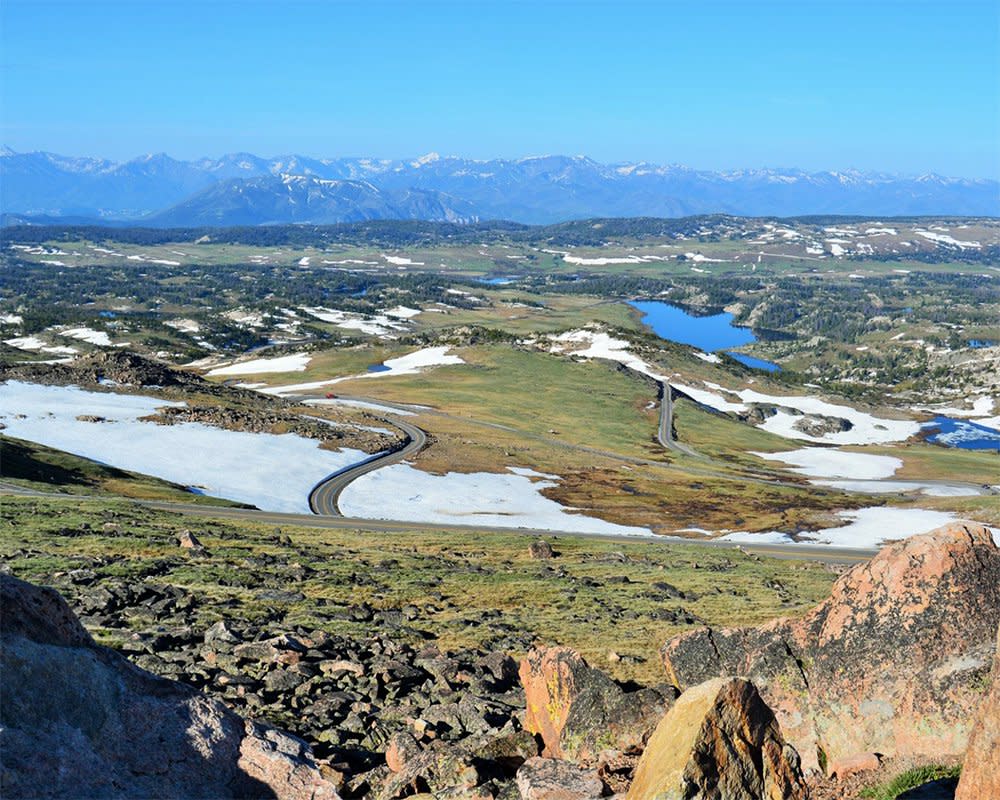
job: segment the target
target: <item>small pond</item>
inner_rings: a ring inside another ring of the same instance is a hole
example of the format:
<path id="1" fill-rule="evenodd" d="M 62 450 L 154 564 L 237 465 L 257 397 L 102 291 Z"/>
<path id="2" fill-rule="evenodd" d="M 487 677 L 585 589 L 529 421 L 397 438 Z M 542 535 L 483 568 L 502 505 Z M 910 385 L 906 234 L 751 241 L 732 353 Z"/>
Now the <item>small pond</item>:
<path id="1" fill-rule="evenodd" d="M 511 284 L 521 276 L 495 276 L 497 277 L 481 278 L 476 279 L 478 283 L 495 286 L 502 286 Z"/>
<path id="2" fill-rule="evenodd" d="M 372 364 L 367 367 L 367 371 L 370 373 L 377 373 L 386 372 L 392 369 L 384 364 L 380 363 L 378 364 Z"/>
<path id="3" fill-rule="evenodd" d="M 744 365 L 773 372 L 781 369 L 772 362 L 729 351 L 729 349 L 758 341 L 750 329 L 733 325 L 733 314 L 725 312 L 709 316 L 695 316 L 676 306 L 660 301 L 630 301 L 629 305 L 643 313 L 642 323 L 652 329 L 660 338 L 696 347 L 706 352 L 723 351 Z"/>

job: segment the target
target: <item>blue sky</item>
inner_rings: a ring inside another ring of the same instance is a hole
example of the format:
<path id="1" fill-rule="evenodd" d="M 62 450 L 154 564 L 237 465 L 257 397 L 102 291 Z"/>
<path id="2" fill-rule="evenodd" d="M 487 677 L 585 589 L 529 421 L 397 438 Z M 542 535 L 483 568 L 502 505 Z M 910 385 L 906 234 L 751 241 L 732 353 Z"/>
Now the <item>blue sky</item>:
<path id="1" fill-rule="evenodd" d="M 160 150 L 182 159 L 244 150 L 260 154 L 415 156 L 429 151 L 480 158 L 552 153 L 585 154 L 601 161 L 645 160 L 711 169 L 793 166 L 819 170 L 853 168 L 980 177 L 1000 175 L 1000 2 L 845 0 L 629 3 L 511 2 L 210 2 L 2 0 L 2 42 L 2 142 L 16 150 L 42 150 L 122 159 Z"/>

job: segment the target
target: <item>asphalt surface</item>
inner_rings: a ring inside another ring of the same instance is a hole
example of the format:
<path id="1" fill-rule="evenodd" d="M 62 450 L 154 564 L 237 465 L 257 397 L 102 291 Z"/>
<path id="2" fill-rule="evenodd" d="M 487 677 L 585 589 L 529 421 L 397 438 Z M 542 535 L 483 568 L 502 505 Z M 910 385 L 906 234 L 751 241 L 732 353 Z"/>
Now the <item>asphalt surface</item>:
<path id="1" fill-rule="evenodd" d="M 705 458 L 689 447 L 676 441 L 673 436 L 673 389 L 668 383 L 659 382 L 661 395 L 660 402 L 660 417 L 657 438 L 660 444 L 666 448 L 693 457 Z"/>
<path id="2" fill-rule="evenodd" d="M 426 444 L 426 433 L 414 424 L 395 418 L 378 418 L 382 423 L 402 429 L 408 440 L 403 448 L 387 453 L 377 454 L 357 464 L 351 465 L 329 475 L 314 487 L 309 496 L 309 506 L 314 514 L 337 517 L 342 516 L 338 504 L 341 493 L 351 482 L 363 475 L 386 466 L 400 462 L 417 454 Z"/>

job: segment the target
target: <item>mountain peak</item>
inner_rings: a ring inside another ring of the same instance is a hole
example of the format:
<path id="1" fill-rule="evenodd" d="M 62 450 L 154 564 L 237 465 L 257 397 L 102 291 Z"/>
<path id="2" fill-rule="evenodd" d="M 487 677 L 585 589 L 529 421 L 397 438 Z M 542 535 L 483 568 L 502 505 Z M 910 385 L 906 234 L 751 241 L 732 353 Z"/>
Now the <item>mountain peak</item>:
<path id="1" fill-rule="evenodd" d="M 418 168 L 441 160 L 441 156 L 436 152 L 430 152 L 410 162 L 410 165 L 414 168 Z"/>

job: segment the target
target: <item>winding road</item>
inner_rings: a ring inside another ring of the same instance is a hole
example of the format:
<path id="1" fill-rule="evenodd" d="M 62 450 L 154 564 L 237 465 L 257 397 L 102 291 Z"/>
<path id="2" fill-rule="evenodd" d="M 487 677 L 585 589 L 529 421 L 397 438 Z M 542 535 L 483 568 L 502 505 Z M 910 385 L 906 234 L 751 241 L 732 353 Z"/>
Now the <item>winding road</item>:
<path id="1" fill-rule="evenodd" d="M 673 387 L 664 381 L 659 381 L 660 391 L 660 417 L 657 438 L 660 444 L 666 448 L 693 457 L 706 458 L 688 446 L 680 443 L 673 437 Z"/>
<path id="2" fill-rule="evenodd" d="M 309 496 L 309 506 L 314 514 L 337 517 L 342 516 L 338 504 L 341 493 L 350 483 L 359 477 L 380 468 L 394 464 L 416 455 L 426 444 L 426 433 L 417 426 L 397 418 L 388 419 L 380 417 L 381 422 L 401 429 L 407 437 L 407 442 L 402 448 L 386 453 L 378 453 L 359 463 L 351 465 L 335 472 L 325 478 L 314 487 Z"/>

